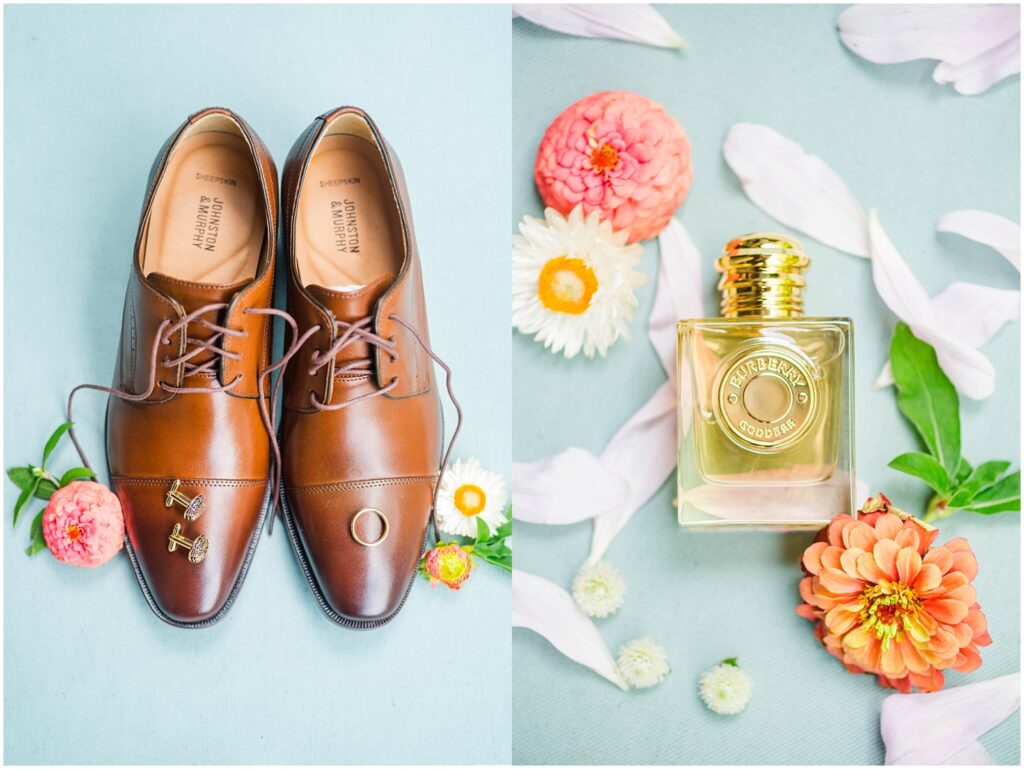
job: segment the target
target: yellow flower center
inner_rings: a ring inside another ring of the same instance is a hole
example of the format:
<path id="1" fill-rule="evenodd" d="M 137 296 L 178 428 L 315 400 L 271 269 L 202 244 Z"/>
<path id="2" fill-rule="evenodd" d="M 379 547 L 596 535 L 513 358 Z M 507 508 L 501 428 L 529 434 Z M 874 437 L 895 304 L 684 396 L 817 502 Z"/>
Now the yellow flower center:
<path id="1" fill-rule="evenodd" d="M 921 607 L 921 601 L 915 590 L 899 582 L 885 582 L 865 588 L 862 595 L 864 606 L 859 613 L 862 626 L 865 630 L 872 631 L 881 642 L 883 649 L 887 649 L 890 643 L 901 631 L 906 630 L 913 634 Z"/>
<path id="2" fill-rule="evenodd" d="M 455 506 L 461 514 L 467 517 L 472 517 L 477 515 L 483 511 L 486 503 L 486 494 L 480 487 L 473 484 L 464 484 L 456 489 L 454 496 L 454 502 Z"/>
<path id="3" fill-rule="evenodd" d="M 616 149 L 608 144 L 604 144 L 599 147 L 594 148 L 591 154 L 591 162 L 595 170 L 600 173 L 611 170 L 615 167 L 618 161 L 618 153 Z"/>
<path id="4" fill-rule="evenodd" d="M 66 529 L 66 533 L 69 539 L 73 541 L 77 541 L 81 536 L 82 533 L 80 528 L 74 524 L 69 524 Z"/>
<path id="5" fill-rule="evenodd" d="M 454 550 L 449 550 L 442 554 L 437 565 L 438 578 L 447 583 L 455 583 L 462 579 L 466 573 L 468 565 L 466 559 L 461 554 Z"/>
<path id="6" fill-rule="evenodd" d="M 538 296 L 543 305 L 552 311 L 578 315 L 586 311 L 598 286 L 597 277 L 583 259 L 562 255 L 549 260 L 543 267 L 538 278 Z"/>

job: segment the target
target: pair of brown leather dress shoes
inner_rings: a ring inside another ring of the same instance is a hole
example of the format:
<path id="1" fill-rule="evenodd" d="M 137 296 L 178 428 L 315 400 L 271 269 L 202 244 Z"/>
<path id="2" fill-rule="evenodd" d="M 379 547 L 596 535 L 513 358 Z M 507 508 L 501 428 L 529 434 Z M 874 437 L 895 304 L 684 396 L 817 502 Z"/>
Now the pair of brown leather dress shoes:
<path id="1" fill-rule="evenodd" d="M 340 625 L 365 629 L 385 623 L 399 611 L 409 591 L 425 541 L 442 460 L 442 415 L 429 345 L 421 270 L 401 168 L 373 121 L 360 109 L 343 107 L 316 118 L 291 149 L 283 174 L 282 225 L 288 312 L 272 309 L 278 229 L 278 187 L 275 164 L 263 142 L 242 118 L 227 109 L 209 108 L 191 115 L 165 143 L 152 170 L 142 213 L 124 309 L 121 342 L 107 416 L 107 452 L 112 484 L 124 508 L 127 551 L 149 605 L 161 619 L 180 627 L 204 627 L 222 618 L 237 596 L 267 517 L 278 502 L 301 567 L 325 615 Z M 272 329 L 275 316 L 288 323 L 283 357 L 272 363 Z M 280 372 L 272 398 L 268 386 L 274 371 Z M 282 405 L 278 419 L 274 402 L 280 388 Z"/>

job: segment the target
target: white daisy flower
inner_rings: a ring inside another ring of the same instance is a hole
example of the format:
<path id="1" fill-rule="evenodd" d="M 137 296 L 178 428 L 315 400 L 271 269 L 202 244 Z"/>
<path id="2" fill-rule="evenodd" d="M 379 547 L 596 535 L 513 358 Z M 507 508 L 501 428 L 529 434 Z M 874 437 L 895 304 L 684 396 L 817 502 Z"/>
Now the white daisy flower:
<path id="1" fill-rule="evenodd" d="M 744 710 L 751 696 L 752 682 L 748 675 L 740 669 L 734 658 L 726 660 L 705 673 L 700 680 L 700 696 L 708 708 L 718 714 L 736 714 Z"/>
<path id="2" fill-rule="evenodd" d="M 626 245 L 627 231 L 614 233 L 609 222 L 601 223 L 597 211 L 584 218 L 581 207 L 577 206 L 566 218 L 550 207 L 543 220 L 525 216 L 519 226 L 521 235 L 513 235 L 512 262 L 512 318 L 514 327 L 524 334 L 531 334 L 553 352 L 571 358 L 581 351 L 588 357 L 605 356 L 608 349 L 619 337 L 630 338 L 629 325 L 637 305 L 634 290 L 644 283 L 645 276 L 634 269 L 644 252 L 640 244 Z"/>
<path id="3" fill-rule="evenodd" d="M 649 636 L 629 642 L 620 649 L 617 664 L 618 668 L 631 687 L 636 688 L 648 688 L 660 683 L 670 671 L 666 655 L 663 649 Z"/>
<path id="4" fill-rule="evenodd" d="M 506 487 L 502 475 L 483 469 L 477 459 L 458 460 L 445 471 L 437 496 L 436 511 L 438 526 L 442 532 L 460 536 L 477 537 L 477 517 L 485 522 L 492 533 L 506 521 L 504 512 L 507 499 Z"/>
<path id="5" fill-rule="evenodd" d="M 575 602 L 579 608 L 591 617 L 606 617 L 614 613 L 623 605 L 626 589 L 625 584 L 618 570 L 607 562 L 602 560 L 592 564 L 583 564 L 572 584 L 572 594 Z"/>

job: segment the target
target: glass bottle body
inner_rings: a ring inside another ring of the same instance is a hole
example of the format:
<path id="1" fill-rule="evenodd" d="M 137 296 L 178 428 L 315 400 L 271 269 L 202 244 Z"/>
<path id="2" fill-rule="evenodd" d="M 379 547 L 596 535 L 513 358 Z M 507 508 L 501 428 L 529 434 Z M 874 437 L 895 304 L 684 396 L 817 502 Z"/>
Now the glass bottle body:
<path id="1" fill-rule="evenodd" d="M 679 400 L 678 512 L 680 525 L 709 527 L 754 526 L 796 528 L 821 526 L 836 514 L 855 511 L 852 436 L 852 322 L 845 318 L 722 318 L 681 321 L 678 326 L 678 372 Z"/>

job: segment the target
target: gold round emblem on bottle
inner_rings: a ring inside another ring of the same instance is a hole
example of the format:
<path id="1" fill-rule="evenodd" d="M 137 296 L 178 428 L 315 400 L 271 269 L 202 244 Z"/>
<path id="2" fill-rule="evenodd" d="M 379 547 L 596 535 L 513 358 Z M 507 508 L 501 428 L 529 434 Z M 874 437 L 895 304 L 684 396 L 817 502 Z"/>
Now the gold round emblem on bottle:
<path id="1" fill-rule="evenodd" d="M 729 438 L 745 449 L 766 453 L 777 451 L 799 440 L 812 425 L 818 406 L 818 397 L 810 363 L 792 351 L 772 345 L 760 345 L 752 349 L 748 348 L 738 353 L 720 368 L 715 387 L 714 411 Z"/>

